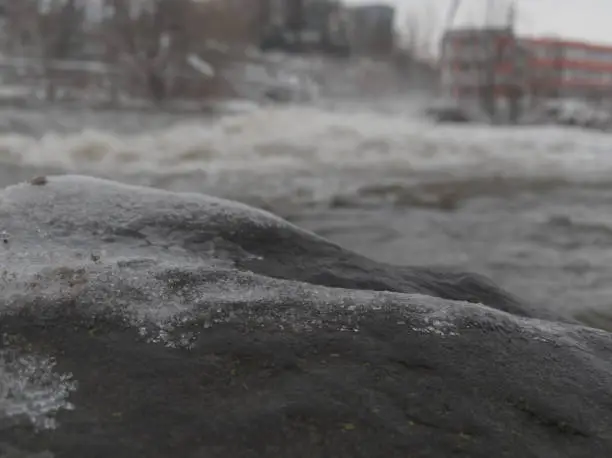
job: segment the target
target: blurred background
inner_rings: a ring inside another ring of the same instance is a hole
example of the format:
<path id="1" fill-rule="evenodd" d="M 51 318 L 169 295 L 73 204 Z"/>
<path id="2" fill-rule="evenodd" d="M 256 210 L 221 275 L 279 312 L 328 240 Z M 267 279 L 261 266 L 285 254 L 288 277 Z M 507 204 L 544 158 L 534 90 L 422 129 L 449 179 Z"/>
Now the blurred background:
<path id="1" fill-rule="evenodd" d="M 612 36 L 602 19 L 611 8 L 602 0 L 552 2 L 547 0 L 399 0 L 381 3 L 324 0 L 7 0 L 0 2 L 0 185 L 6 186 L 42 173 L 80 173 L 172 190 L 201 192 L 242 201 L 271 211 L 369 257 L 396 264 L 448 265 L 485 274 L 526 300 L 555 308 L 598 327 L 612 328 L 612 185 Z"/>

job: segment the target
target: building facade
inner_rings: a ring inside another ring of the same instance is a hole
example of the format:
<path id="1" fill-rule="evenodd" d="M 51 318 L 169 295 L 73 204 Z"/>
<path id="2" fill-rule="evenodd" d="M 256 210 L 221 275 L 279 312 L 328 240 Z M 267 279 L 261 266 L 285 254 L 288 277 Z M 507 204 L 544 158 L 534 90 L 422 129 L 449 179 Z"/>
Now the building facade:
<path id="1" fill-rule="evenodd" d="M 395 12 L 395 8 L 384 4 L 372 4 L 346 8 L 345 15 L 349 30 L 349 39 L 352 53 L 372 56 L 381 55 L 387 55 L 393 52 L 395 48 L 395 35 L 394 30 Z"/>
<path id="2" fill-rule="evenodd" d="M 501 28 L 499 29 L 461 29 L 447 32 L 443 38 L 441 53 L 441 79 L 443 92 L 446 96 L 458 98 L 472 97 L 478 94 L 486 87 L 500 96 L 512 86 L 524 83 L 524 73 L 525 62 L 518 57 L 525 51 L 510 29 Z"/>
<path id="3" fill-rule="evenodd" d="M 550 38 L 525 38 L 516 36 L 510 28 L 486 29 L 460 29 L 447 31 L 442 40 L 440 70 L 442 95 L 465 103 L 474 102 L 490 114 L 520 108 L 517 104 L 521 106 L 537 104 L 541 100 L 565 98 L 595 101 L 612 101 L 612 47 L 587 43 Z"/>
<path id="4" fill-rule="evenodd" d="M 395 40 L 394 26 L 395 8 L 382 4 L 374 4 L 349 7 L 339 0 L 260 0 L 262 31 L 262 47 L 266 49 L 274 48 L 289 51 L 319 51 L 345 54 L 372 55 L 388 55 L 394 50 Z"/>
<path id="5" fill-rule="evenodd" d="M 293 52 L 320 52 L 348 54 L 349 48 L 347 29 L 343 14 L 344 7 L 340 1 L 336 0 L 261 0 L 261 47 L 265 50 L 279 50 Z"/>
<path id="6" fill-rule="evenodd" d="M 576 98 L 597 101 L 604 99 L 612 99 L 612 46 L 599 45 L 574 41 L 570 41 L 547 38 L 527 39 L 522 40 L 530 54 L 531 84 L 531 94 L 547 97 Z"/>

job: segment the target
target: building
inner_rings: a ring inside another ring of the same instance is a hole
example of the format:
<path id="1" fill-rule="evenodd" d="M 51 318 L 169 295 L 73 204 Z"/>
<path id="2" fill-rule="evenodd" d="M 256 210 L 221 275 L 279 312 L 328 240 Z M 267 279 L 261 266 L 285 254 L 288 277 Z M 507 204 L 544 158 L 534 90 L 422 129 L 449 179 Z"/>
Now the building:
<path id="1" fill-rule="evenodd" d="M 443 37 L 441 49 L 441 79 L 443 92 L 447 96 L 457 98 L 469 98 L 480 94 L 485 87 L 500 95 L 506 90 L 508 85 L 520 83 L 517 68 L 516 56 L 520 44 L 509 28 L 491 28 L 489 29 L 461 29 L 449 31 Z"/>
<path id="2" fill-rule="evenodd" d="M 352 53 L 372 56 L 379 55 L 387 55 L 394 51 L 395 45 L 394 23 L 395 19 L 395 8 L 384 4 L 372 4 L 351 7 L 346 9 L 345 16 L 349 25 L 349 39 Z"/>
<path id="3" fill-rule="evenodd" d="M 531 78 L 530 92 L 537 96 L 560 98 L 576 98 L 589 100 L 593 102 L 598 101 L 612 99 L 612 46 L 608 46 L 574 41 L 561 40 L 552 38 L 532 38 L 521 40 L 525 47 L 529 50 Z"/>
<path id="4" fill-rule="evenodd" d="M 475 102 L 490 115 L 497 115 L 500 111 L 513 112 L 547 99 L 556 98 L 570 98 L 597 101 L 612 100 L 612 46 L 607 46 L 550 38 L 526 38 L 515 36 L 511 28 L 490 28 L 486 29 L 464 29 L 450 30 L 444 35 L 441 45 L 441 88 L 443 95 L 465 103 Z"/>
<path id="5" fill-rule="evenodd" d="M 260 10 L 262 27 L 260 45 L 263 50 L 279 50 L 293 52 L 324 52 L 336 54 L 348 54 L 349 47 L 346 24 L 343 20 L 343 12 L 344 8 L 341 2 L 337 0 L 261 0 Z"/>

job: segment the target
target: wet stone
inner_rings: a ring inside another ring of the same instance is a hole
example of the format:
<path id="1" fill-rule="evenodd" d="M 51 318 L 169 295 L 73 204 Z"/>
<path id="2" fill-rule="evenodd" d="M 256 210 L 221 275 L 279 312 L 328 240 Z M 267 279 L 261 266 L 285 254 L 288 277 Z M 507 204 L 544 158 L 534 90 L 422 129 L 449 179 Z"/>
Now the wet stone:
<path id="1" fill-rule="evenodd" d="M 612 454 L 612 340 L 607 332 L 581 326 L 552 311 L 524 302 L 477 275 L 431 268 L 390 266 L 369 260 L 268 213 L 238 203 L 195 194 L 172 193 L 79 176 L 49 176 L 44 194 L 25 183 L 5 189 L 0 195 L 0 227 L 13 237 L 10 249 L 0 250 L 3 268 L 0 301 L 0 456 L 71 457 L 341 457 L 604 457 Z"/>
<path id="2" fill-rule="evenodd" d="M 30 180 L 30 184 L 36 186 L 43 186 L 47 184 L 47 177 L 45 176 L 37 176 Z"/>

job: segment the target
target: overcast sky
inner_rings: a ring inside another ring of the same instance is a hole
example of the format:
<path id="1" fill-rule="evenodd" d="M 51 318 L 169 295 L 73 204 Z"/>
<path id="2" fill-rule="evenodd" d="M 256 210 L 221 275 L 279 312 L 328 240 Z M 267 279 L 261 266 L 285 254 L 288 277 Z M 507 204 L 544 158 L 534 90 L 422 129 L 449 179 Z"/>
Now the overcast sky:
<path id="1" fill-rule="evenodd" d="M 516 23 L 519 34 L 538 35 L 558 36 L 571 39 L 581 39 L 608 44 L 612 44 L 612 0 L 517 0 L 518 10 Z M 421 19 L 421 23 L 430 23 L 432 28 L 439 30 L 443 27 L 445 14 L 453 0 L 344 0 L 348 3 L 389 3 L 397 6 L 399 11 L 398 22 L 399 27 L 406 22 L 403 18 L 407 12 Z M 502 10 L 512 0 L 463 0 L 456 18 L 456 25 L 479 24 L 484 24 L 485 8 L 488 1 L 498 4 L 498 9 Z M 500 12 L 497 19 L 502 20 L 504 12 Z"/>

